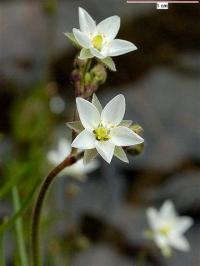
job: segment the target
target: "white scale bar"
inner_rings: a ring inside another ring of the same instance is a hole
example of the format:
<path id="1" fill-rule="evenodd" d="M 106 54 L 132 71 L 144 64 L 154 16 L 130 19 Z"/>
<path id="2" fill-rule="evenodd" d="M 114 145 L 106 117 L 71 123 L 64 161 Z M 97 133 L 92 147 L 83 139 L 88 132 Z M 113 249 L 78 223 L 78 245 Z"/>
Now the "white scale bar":
<path id="1" fill-rule="evenodd" d="M 129 4 L 134 3 L 157 3 L 161 2 L 172 3 L 179 4 L 177 3 L 181 4 L 179 3 L 186 4 L 192 4 L 196 3 L 196 4 L 200 2 L 198 1 L 155 1 L 157 0 L 153 1 L 149 1 L 141 0 L 142 1 L 136 0 L 127 0 L 127 3 L 131 3 Z"/>

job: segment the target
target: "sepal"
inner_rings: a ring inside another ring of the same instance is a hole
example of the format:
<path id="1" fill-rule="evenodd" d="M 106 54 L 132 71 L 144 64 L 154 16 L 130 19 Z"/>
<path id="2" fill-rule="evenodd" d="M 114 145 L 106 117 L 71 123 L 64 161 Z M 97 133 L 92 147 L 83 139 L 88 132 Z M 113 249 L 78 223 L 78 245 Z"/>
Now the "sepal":
<path id="1" fill-rule="evenodd" d="M 86 165 L 92 161 L 97 155 L 97 153 L 96 149 L 87 149 L 89 150 L 85 150 L 83 160 L 84 165 Z"/>
<path id="2" fill-rule="evenodd" d="M 124 162 L 129 163 L 129 161 L 125 152 L 123 148 L 119 146 L 115 146 L 114 155 L 119 159 Z"/>
<path id="3" fill-rule="evenodd" d="M 67 32 L 63 34 L 72 42 L 72 43 L 75 47 L 80 49 L 81 47 L 75 38 L 73 33 Z"/>
<path id="4" fill-rule="evenodd" d="M 83 127 L 81 122 L 79 121 L 71 121 L 73 122 L 68 122 L 66 123 L 68 127 L 78 133 L 84 130 L 84 127 Z"/>
<path id="5" fill-rule="evenodd" d="M 116 67 L 114 62 L 112 58 L 110 57 L 106 57 L 105 59 L 101 59 L 101 60 L 106 67 L 112 71 L 116 72 L 114 71 L 116 71 Z"/>

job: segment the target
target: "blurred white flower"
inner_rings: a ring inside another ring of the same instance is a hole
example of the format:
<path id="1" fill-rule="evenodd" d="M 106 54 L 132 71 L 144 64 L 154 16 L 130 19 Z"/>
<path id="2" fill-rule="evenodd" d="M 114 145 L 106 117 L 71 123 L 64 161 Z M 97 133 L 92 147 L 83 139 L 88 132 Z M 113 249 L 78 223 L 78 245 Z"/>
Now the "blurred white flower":
<path id="1" fill-rule="evenodd" d="M 79 115 L 82 126 L 82 130 L 79 124 L 79 130 L 77 130 L 82 132 L 76 137 L 72 143 L 72 147 L 78 148 L 79 149 L 86 150 L 84 156 L 85 162 L 90 161 L 91 158 L 95 157 L 97 152 L 102 156 L 104 160 L 110 163 L 114 155 L 123 161 L 128 163 L 128 159 L 122 147 L 134 145 L 142 143 L 145 140 L 135 133 L 128 127 L 132 121 L 122 121 L 125 113 L 125 100 L 124 95 L 120 94 L 113 98 L 103 109 L 98 99 L 94 93 L 92 103 L 82 98 L 76 98 L 76 102 Z M 74 128 L 74 122 L 68 124 L 72 128 Z M 76 128 L 79 122 L 75 122 L 76 124 Z"/>
<path id="2" fill-rule="evenodd" d="M 63 170 L 64 174 L 68 175 L 72 177 L 76 177 L 78 179 L 82 181 L 86 179 L 88 173 L 89 173 L 95 170 L 99 167 L 99 162 L 96 160 L 91 161 L 91 162 L 86 165 L 83 164 L 83 158 L 82 158 L 72 165 L 68 167 L 67 167 Z M 62 162 L 71 152 L 71 146 L 70 142 L 63 138 L 62 137 L 59 141 L 57 150 L 53 150 L 48 152 L 47 157 L 50 163 L 55 166 Z"/>
<path id="3" fill-rule="evenodd" d="M 170 200 L 166 200 L 163 205 L 159 211 L 152 207 L 147 209 L 147 215 L 149 223 L 151 229 L 148 233 L 149 238 L 153 239 L 158 247 L 160 248 L 163 255 L 167 257 L 171 256 L 172 251 L 171 248 L 175 248 L 176 249 L 184 252 L 189 251 L 190 247 L 188 241 L 183 235 L 193 224 L 193 218 L 186 216 L 178 216 L 175 209 L 174 204 Z"/>
<path id="4" fill-rule="evenodd" d="M 136 50 L 138 48 L 134 44 L 128 41 L 119 39 L 115 39 L 120 27 L 120 17 L 116 16 L 112 16 L 105 19 L 96 25 L 96 23 L 93 19 L 88 13 L 87 11 L 80 7 L 79 8 L 79 23 L 80 29 L 73 28 L 73 37 L 69 37 L 68 33 L 65 34 L 70 38 L 74 38 L 77 42 L 82 48 L 80 55 L 80 59 L 85 59 L 89 58 L 96 57 L 103 60 L 107 58 L 111 59 L 110 57 L 117 56 Z"/>

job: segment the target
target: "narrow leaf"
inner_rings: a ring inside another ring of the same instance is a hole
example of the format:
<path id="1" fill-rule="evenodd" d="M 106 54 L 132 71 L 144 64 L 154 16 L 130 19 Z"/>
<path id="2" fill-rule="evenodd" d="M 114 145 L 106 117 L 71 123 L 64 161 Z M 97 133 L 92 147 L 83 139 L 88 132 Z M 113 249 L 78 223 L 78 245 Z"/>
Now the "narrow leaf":
<path id="1" fill-rule="evenodd" d="M 12 228 L 12 227 L 17 219 L 21 216 L 30 204 L 31 203 L 34 196 L 35 192 L 37 189 L 40 183 L 41 183 L 40 180 L 36 182 L 31 191 L 24 202 L 21 204 L 21 208 L 8 220 L 2 224 L 0 226 L 0 233 L 1 235 L 3 231 Z"/>
<path id="2" fill-rule="evenodd" d="M 28 259 L 26 251 L 25 239 L 24 237 L 23 226 L 22 217 L 18 217 L 18 219 L 16 219 L 15 224 L 16 237 L 18 252 L 21 266 L 28 266 Z M 16 213 L 19 209 L 20 211 L 20 200 L 18 190 L 16 186 L 15 185 L 12 189 L 12 193 L 14 210 Z"/>
<path id="3" fill-rule="evenodd" d="M 31 168 L 36 166 L 34 164 L 30 165 L 32 164 L 29 164 L 25 165 L 19 169 L 14 173 L 16 174 L 12 176 L 0 189 L 0 199 L 4 197 L 9 191 L 10 193 L 10 191 L 14 185 L 16 185 L 23 176 L 29 171 L 31 171 Z"/>
<path id="4" fill-rule="evenodd" d="M 1 233 L 0 236 L 0 265 L 2 266 L 6 266 L 6 262 L 5 251 L 5 244 L 4 237 L 4 233 Z"/>

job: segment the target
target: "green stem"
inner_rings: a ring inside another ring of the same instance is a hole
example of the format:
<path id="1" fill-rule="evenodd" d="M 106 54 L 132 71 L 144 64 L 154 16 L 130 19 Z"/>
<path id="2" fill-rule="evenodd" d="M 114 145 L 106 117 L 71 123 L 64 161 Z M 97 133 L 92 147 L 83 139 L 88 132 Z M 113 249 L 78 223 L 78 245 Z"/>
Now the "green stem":
<path id="1" fill-rule="evenodd" d="M 6 266 L 5 252 L 4 237 L 4 233 L 0 234 L 0 265 L 2 266 Z"/>
<path id="2" fill-rule="evenodd" d="M 70 155 L 62 162 L 51 171 L 44 180 L 44 181 L 39 192 L 38 196 L 36 200 L 35 206 L 33 214 L 33 219 L 31 237 L 31 241 L 32 261 L 32 265 L 35 266 L 40 266 L 42 265 L 41 261 L 40 252 L 40 244 L 39 229 L 40 223 L 43 204 L 49 188 L 55 178 L 64 168 L 73 164 L 82 156 L 82 153 L 79 154 L 75 156 Z"/>
<path id="3" fill-rule="evenodd" d="M 23 225 L 22 219 L 20 216 L 15 222 L 16 238 L 17 242 L 18 252 L 21 264 L 20 262 L 20 265 L 23 266 L 28 266 L 28 260 L 26 252 L 25 242 L 24 238 Z M 12 189 L 12 194 L 14 211 L 17 212 L 20 208 L 20 200 L 18 191 L 16 186 L 15 185 Z"/>
<path id="4" fill-rule="evenodd" d="M 89 59 L 88 59 L 85 64 L 82 71 L 82 78 L 81 83 L 83 88 L 81 89 L 83 89 L 82 94 L 83 94 L 82 97 L 84 95 L 85 89 L 85 78 L 86 74 L 89 70 L 91 65 L 91 61 L 93 60 Z"/>

